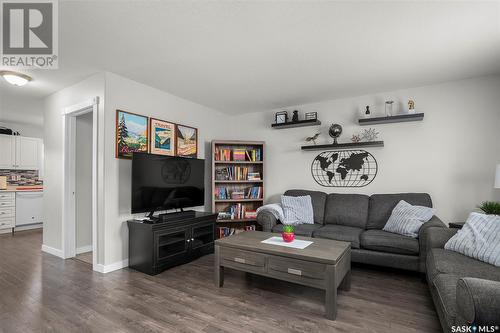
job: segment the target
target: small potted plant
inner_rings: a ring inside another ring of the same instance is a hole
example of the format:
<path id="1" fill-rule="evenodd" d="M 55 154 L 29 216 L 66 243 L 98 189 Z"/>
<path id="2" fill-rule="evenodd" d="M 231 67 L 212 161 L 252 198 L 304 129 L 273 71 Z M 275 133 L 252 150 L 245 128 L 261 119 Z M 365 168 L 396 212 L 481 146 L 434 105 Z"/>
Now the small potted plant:
<path id="1" fill-rule="evenodd" d="M 489 215 L 500 215 L 500 203 L 498 202 L 485 201 L 480 205 L 477 207 L 486 214 Z"/>
<path id="2" fill-rule="evenodd" d="M 292 242 L 294 239 L 294 226 L 292 225 L 284 225 L 282 235 L 283 240 L 286 242 Z"/>

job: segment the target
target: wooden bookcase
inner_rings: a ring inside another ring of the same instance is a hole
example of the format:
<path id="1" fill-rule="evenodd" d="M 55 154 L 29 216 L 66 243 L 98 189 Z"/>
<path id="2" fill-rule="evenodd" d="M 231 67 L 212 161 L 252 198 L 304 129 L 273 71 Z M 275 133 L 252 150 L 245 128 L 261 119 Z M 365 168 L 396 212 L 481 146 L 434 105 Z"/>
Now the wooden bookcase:
<path id="1" fill-rule="evenodd" d="M 250 228 L 256 228 L 256 218 L 251 214 L 259 207 L 263 205 L 264 197 L 264 155 L 265 143 L 262 141 L 248 141 L 214 140 L 212 144 L 212 211 L 219 214 L 217 221 L 217 228 L 225 227 L 234 230 L 244 230 Z M 258 172 L 259 177 L 250 178 L 251 173 L 257 174 Z M 243 150 L 246 154 L 242 157 Z M 246 213 L 241 212 L 244 209 Z M 231 217 L 231 210 L 233 213 Z"/>

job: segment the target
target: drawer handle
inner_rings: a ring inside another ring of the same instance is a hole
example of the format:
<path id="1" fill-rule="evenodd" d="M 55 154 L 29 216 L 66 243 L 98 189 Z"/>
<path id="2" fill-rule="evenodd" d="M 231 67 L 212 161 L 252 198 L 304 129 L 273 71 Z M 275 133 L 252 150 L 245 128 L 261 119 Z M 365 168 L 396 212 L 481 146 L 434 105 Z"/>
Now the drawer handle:
<path id="1" fill-rule="evenodd" d="M 290 274 L 301 276 L 302 274 L 301 270 L 294 269 L 290 268 L 289 268 L 288 267 L 287 272 Z"/>
<path id="2" fill-rule="evenodd" d="M 235 263 L 236 262 L 245 264 L 246 262 L 246 260 L 242 258 L 236 258 L 238 257 L 234 258 Z"/>

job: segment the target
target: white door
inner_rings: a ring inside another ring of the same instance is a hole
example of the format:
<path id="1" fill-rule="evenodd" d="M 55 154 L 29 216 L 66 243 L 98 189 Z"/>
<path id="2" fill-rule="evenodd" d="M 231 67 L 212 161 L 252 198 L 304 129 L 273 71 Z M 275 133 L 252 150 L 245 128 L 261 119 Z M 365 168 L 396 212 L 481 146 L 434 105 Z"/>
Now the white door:
<path id="1" fill-rule="evenodd" d="M 0 169 L 10 169 L 14 168 L 15 162 L 15 137 L 11 135 L 0 135 Z"/>
<path id="2" fill-rule="evenodd" d="M 26 137 L 16 136 L 16 168 L 23 170 L 37 170 L 39 167 L 39 155 L 38 151 L 39 147 L 39 139 Z"/>

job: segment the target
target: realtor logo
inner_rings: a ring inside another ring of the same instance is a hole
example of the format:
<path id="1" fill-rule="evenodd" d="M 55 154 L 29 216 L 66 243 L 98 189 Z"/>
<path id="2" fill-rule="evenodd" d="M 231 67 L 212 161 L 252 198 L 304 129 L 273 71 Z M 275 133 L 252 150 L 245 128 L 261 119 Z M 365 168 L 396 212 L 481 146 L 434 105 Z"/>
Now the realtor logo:
<path id="1" fill-rule="evenodd" d="M 2 40 L 1 45 L 2 66 L 22 68 L 36 68 L 57 69 L 57 64 L 58 39 L 57 32 L 57 0 L 32 0 L 28 2 L 8 0 L 2 0 L 1 3 L 2 30 L 1 35 Z"/>

